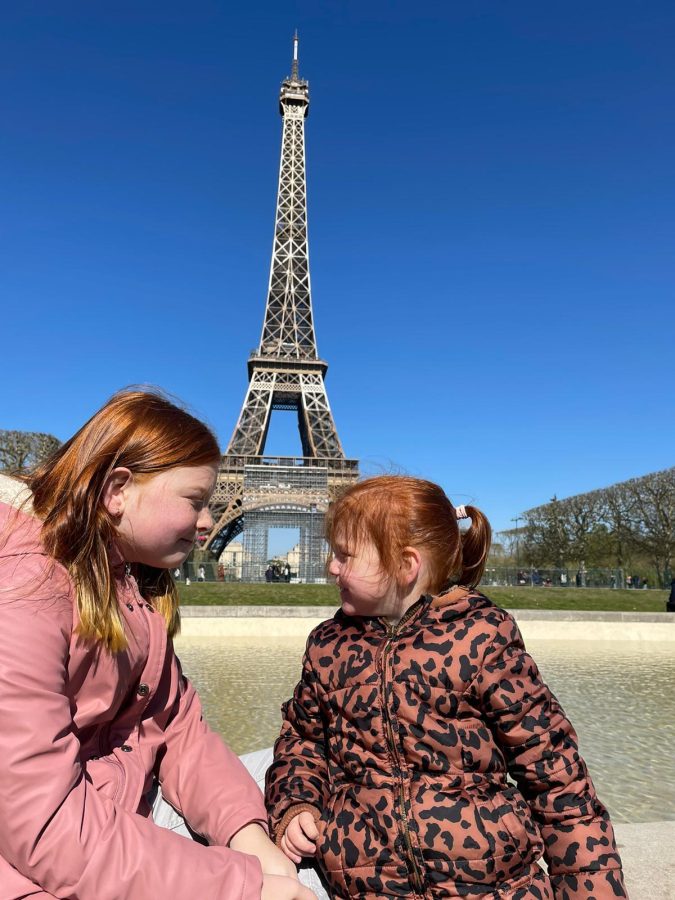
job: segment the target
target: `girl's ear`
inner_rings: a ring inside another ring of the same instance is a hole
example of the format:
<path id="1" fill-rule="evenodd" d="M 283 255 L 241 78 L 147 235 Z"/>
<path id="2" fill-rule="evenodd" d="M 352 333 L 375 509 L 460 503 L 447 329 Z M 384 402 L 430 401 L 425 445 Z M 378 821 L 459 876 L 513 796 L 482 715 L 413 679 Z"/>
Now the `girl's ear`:
<path id="1" fill-rule="evenodd" d="M 104 483 L 102 494 L 102 502 L 108 513 L 114 518 L 119 517 L 124 511 L 128 488 L 132 482 L 133 476 L 129 469 L 122 467 L 117 467 L 109 474 Z"/>
<path id="2" fill-rule="evenodd" d="M 408 546 L 401 551 L 401 559 L 399 568 L 400 576 L 400 583 L 408 585 L 412 584 L 419 576 L 422 565 L 422 558 L 418 549 Z"/>

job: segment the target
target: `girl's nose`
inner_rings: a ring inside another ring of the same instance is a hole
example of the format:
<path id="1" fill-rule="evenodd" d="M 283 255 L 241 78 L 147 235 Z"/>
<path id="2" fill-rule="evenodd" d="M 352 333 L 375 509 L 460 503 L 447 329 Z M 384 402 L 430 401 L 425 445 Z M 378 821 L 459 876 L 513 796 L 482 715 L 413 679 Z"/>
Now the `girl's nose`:
<path id="1" fill-rule="evenodd" d="M 334 556 L 330 561 L 328 567 L 328 571 L 330 575 L 337 576 L 339 573 L 339 564 Z"/>
<path id="2" fill-rule="evenodd" d="M 197 529 L 203 531 L 213 529 L 214 521 L 208 508 L 209 507 L 204 507 L 201 511 L 197 521 Z"/>

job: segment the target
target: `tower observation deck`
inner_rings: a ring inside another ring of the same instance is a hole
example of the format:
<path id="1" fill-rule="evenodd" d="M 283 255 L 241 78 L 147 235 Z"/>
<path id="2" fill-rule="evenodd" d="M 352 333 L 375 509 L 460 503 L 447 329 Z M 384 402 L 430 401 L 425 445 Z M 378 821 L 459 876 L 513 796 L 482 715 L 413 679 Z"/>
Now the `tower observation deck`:
<path id="1" fill-rule="evenodd" d="M 280 84 L 279 109 L 283 124 L 274 236 L 266 305 L 260 342 L 248 359 L 249 386 L 235 427 L 221 465 L 211 507 L 215 525 L 205 546 L 217 557 L 233 538 L 243 533 L 243 581 L 263 580 L 268 558 L 269 528 L 295 528 L 299 535 L 299 580 L 323 581 L 325 559 L 324 514 L 332 497 L 358 478 L 358 461 L 345 458 L 324 387 L 328 364 L 318 356 L 313 317 L 308 245 L 304 126 L 309 110 L 309 84 L 299 77 L 297 32 L 294 38 L 291 74 Z M 267 457 L 264 452 L 272 412 L 286 409 L 297 413 L 302 456 Z"/>

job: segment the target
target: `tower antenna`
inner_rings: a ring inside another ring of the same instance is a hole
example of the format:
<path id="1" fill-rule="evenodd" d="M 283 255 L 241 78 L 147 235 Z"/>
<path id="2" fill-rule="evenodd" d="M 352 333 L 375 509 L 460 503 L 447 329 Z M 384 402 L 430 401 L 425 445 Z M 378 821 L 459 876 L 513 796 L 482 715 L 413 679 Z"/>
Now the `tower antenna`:
<path id="1" fill-rule="evenodd" d="M 293 81 L 299 81 L 298 58 L 298 46 L 299 42 L 298 33 L 296 27 L 293 39 L 293 57 L 292 66 L 291 77 Z"/>

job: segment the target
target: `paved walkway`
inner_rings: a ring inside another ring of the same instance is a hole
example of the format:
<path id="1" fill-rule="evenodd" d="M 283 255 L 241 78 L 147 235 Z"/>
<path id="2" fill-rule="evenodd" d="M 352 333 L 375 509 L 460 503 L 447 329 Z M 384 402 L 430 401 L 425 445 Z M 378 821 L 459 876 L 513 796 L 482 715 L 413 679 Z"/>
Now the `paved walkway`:
<path id="1" fill-rule="evenodd" d="M 627 889 L 630 900 L 675 900 L 675 821 L 646 824 L 616 824 L 615 828 L 619 849 L 623 863 Z"/>

